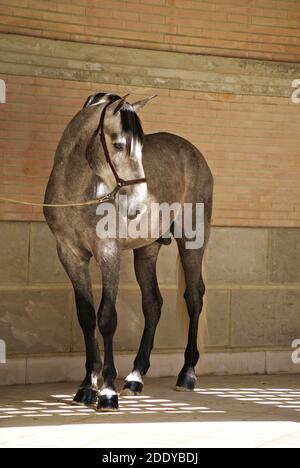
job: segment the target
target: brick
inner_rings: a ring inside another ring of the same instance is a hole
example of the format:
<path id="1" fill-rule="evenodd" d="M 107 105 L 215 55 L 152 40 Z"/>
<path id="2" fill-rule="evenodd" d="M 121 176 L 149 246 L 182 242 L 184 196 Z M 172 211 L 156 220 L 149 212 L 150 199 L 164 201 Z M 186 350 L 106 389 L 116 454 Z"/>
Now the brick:
<path id="1" fill-rule="evenodd" d="M 26 358 L 16 358 L 12 359 L 8 357 L 6 364 L 0 364 L 0 386 L 12 385 L 21 384 L 26 384 Z"/>
<path id="2" fill-rule="evenodd" d="M 200 359 L 197 369 L 198 375 L 244 375 L 265 374 L 266 370 L 265 362 L 266 358 L 264 352 L 256 352 L 250 351 L 252 352 L 210 353 L 203 354 Z"/>
<path id="3" fill-rule="evenodd" d="M 52 38 L 117 45 L 136 45 L 136 40 L 146 41 L 143 48 L 156 48 L 160 50 L 175 50 L 183 52 L 190 52 L 198 46 L 197 52 L 226 56 L 246 57 L 260 59 L 274 59 L 299 62 L 299 50 L 294 48 L 299 39 L 297 24 L 298 13 L 295 9 L 294 2 L 277 3 L 270 7 L 271 2 L 267 1 L 262 5 L 249 6 L 248 4 L 216 1 L 212 3 L 184 2 L 161 2 L 156 0 L 151 3 L 145 2 L 134 3 L 125 1 L 101 2 L 101 7 L 96 3 L 72 3 L 72 7 L 66 4 L 35 1 L 10 2 L 9 7 L 2 5 L 3 14 L 0 25 L 2 31 L 36 35 Z M 177 27 L 184 23 L 189 27 L 182 31 L 182 40 L 171 35 L 159 35 L 165 22 L 173 26 L 172 33 L 176 32 Z M 132 35 L 134 28 L 149 28 L 154 25 L 153 35 Z M 104 15 L 108 21 L 112 18 L 120 23 L 117 30 L 114 22 L 109 22 L 103 27 L 96 20 Z M 193 26 L 196 26 L 192 41 L 187 40 Z M 89 27 L 91 20 L 96 24 L 95 28 Z M 126 22 L 133 19 L 135 23 Z M 271 43 L 277 43 L 273 48 Z"/>
<path id="4" fill-rule="evenodd" d="M 56 250 L 56 242 L 54 237 L 46 223 L 32 223 L 31 228 L 30 264 L 29 275 L 30 283 L 68 283 L 68 278 L 58 258 Z"/>
<path id="5" fill-rule="evenodd" d="M 212 347 L 227 347 L 229 344 L 229 316 L 230 292 L 227 290 L 208 289 L 205 299 L 203 312 L 201 316 L 199 332 L 201 337 L 200 344 L 206 349 Z"/>
<path id="6" fill-rule="evenodd" d="M 33 283 L 65 283 L 71 286 L 70 280 L 63 268 L 57 254 L 55 237 L 54 237 L 46 223 L 33 223 L 31 226 L 30 261 L 29 276 L 29 281 Z M 94 282 L 99 284 L 101 281 L 100 270 L 93 258 L 90 265 L 91 278 Z"/>
<path id="7" fill-rule="evenodd" d="M 125 250 L 127 251 L 123 251 L 121 261 L 120 281 L 121 285 L 123 283 L 129 284 L 127 283 L 132 283 L 136 285 L 137 283 L 135 276 L 134 267 L 134 263 L 133 252 L 130 250 Z"/>
<path id="8" fill-rule="evenodd" d="M 271 232 L 270 273 L 270 281 L 273 283 L 300 283 L 300 234 L 298 229 L 293 230 L 285 229 L 273 229 Z"/>
<path id="9" fill-rule="evenodd" d="M 1 266 L 0 273 L 0 283 L 23 283 L 27 282 L 28 270 L 29 235 L 29 223 L 12 223 L 0 222 L 0 262 Z"/>
<path id="10" fill-rule="evenodd" d="M 295 350 L 291 348 L 289 351 L 266 351 L 266 365 L 268 374 L 278 374 L 282 373 L 295 374 L 300 374 L 300 363 L 296 364 L 292 362 L 292 352 Z"/>
<path id="11" fill-rule="evenodd" d="M 12 290 L 14 291 L 0 291 L 1 308 L 0 313 L 1 337 L 6 343 L 7 349 L 7 353 L 36 353 L 59 352 L 66 352 L 70 351 L 71 314 L 69 308 L 69 302 L 70 292 L 60 291 Z"/>
<path id="12" fill-rule="evenodd" d="M 206 266 L 206 277 L 208 284 L 213 283 L 220 283 L 224 284 L 228 283 L 247 284 L 265 284 L 267 276 L 268 233 L 265 229 L 235 229 L 217 228 L 212 230 L 211 238 L 208 247 L 205 264 Z"/>
<path id="13" fill-rule="evenodd" d="M 27 357 L 26 380 L 26 384 L 33 383 L 65 382 L 82 381 L 85 376 L 85 358 L 82 356 L 50 356 L 46 357 Z"/>
<path id="14" fill-rule="evenodd" d="M 157 265 L 157 275 L 159 284 L 170 284 L 175 285 L 177 284 L 179 259 L 178 250 L 176 242 L 173 238 L 171 245 L 167 246 L 162 246 L 159 255 Z"/>
<path id="15" fill-rule="evenodd" d="M 237 347 L 253 347 L 260 346 L 265 347 L 278 346 L 290 348 L 292 341 L 299 338 L 299 320 L 300 292 L 296 289 L 283 291 L 270 289 L 270 290 L 254 290 L 232 291 L 231 314 L 231 345 Z"/>
<path id="16" fill-rule="evenodd" d="M 161 292 L 164 302 L 161 318 L 157 329 L 155 341 L 155 350 L 170 349 L 185 349 L 187 342 L 187 338 L 185 335 L 185 326 L 182 322 L 181 317 L 177 315 L 177 300 L 178 296 L 177 289 L 169 289 L 161 287 Z"/>

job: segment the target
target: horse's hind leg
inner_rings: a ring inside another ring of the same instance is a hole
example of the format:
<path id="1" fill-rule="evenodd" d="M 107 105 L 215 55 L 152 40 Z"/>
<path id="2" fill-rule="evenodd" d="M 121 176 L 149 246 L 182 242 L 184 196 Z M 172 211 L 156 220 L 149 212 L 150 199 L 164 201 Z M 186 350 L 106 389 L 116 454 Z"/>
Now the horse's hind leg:
<path id="1" fill-rule="evenodd" d="M 189 325 L 188 342 L 185 354 L 185 363 L 178 377 L 176 386 L 176 390 L 181 391 L 190 391 L 194 390 L 195 384 L 197 379 L 195 373 L 195 368 L 199 358 L 199 352 L 197 346 L 198 327 L 200 314 L 203 307 L 203 299 L 205 292 L 205 287 L 202 276 L 202 263 L 205 247 L 197 250 L 189 250 L 185 248 L 185 239 L 177 239 L 178 246 L 185 275 L 186 285 L 185 297 L 190 321 Z"/>
<path id="2" fill-rule="evenodd" d="M 161 244 L 156 242 L 148 246 L 134 250 L 134 261 L 136 277 L 142 292 L 142 299 L 143 311 L 145 319 L 145 326 L 139 350 L 134 363 L 134 368 L 131 374 L 126 378 L 123 390 L 121 395 L 135 395 L 141 393 L 143 388 L 143 377 L 147 372 L 150 366 L 150 356 L 153 346 L 156 328 L 160 318 L 162 305 L 163 301 L 158 286 L 156 271 L 156 263 Z"/>
<path id="3" fill-rule="evenodd" d="M 77 256 L 74 251 L 64 246 L 64 243 L 58 243 L 58 255 L 73 285 L 75 297 L 78 319 L 84 335 L 86 350 L 86 376 L 73 400 L 73 404 L 77 405 L 96 406 L 98 397 L 98 388 L 97 384 L 102 365 L 98 345 L 95 334 L 96 326 L 96 316 L 94 308 L 91 281 L 89 271 L 89 261 L 78 254 Z"/>

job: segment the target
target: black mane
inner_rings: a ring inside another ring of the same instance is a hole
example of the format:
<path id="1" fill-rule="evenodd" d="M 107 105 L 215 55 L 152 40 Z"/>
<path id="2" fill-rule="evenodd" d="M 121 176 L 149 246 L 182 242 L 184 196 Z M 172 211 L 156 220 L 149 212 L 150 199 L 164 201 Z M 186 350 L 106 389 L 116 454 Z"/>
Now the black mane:
<path id="1" fill-rule="evenodd" d="M 137 142 L 142 145 L 144 138 L 144 134 L 140 119 L 136 113 L 133 109 L 131 105 L 126 103 L 122 108 L 120 112 L 121 116 L 122 130 L 126 136 L 127 146 L 129 153 L 131 149 L 131 145 L 132 141 Z"/>
<path id="2" fill-rule="evenodd" d="M 88 107 L 95 105 L 97 105 L 97 103 L 101 101 L 101 100 L 104 96 L 108 97 L 109 102 L 111 103 L 121 99 L 121 97 L 117 95 L 109 93 L 98 93 L 95 95 L 89 96 L 84 105 L 83 108 Z"/>

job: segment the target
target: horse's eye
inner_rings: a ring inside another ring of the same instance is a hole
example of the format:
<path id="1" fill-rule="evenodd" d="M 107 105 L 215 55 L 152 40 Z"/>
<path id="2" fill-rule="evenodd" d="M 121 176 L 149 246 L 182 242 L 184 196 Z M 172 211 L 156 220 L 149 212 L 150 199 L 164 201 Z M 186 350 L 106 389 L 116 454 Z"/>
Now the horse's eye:
<path id="1" fill-rule="evenodd" d="M 124 144 L 122 143 L 114 143 L 113 145 L 116 150 L 121 151 L 124 149 Z"/>

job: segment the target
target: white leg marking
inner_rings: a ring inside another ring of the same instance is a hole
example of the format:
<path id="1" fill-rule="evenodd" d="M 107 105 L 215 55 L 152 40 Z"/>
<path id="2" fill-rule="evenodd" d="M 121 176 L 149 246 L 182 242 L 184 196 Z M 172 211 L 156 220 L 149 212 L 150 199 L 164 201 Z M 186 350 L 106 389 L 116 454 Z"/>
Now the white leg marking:
<path id="1" fill-rule="evenodd" d="M 137 382 L 143 384 L 143 380 L 141 375 L 140 372 L 136 371 L 134 371 L 128 375 L 125 380 L 131 382 Z"/>
<path id="2" fill-rule="evenodd" d="M 101 390 L 100 393 L 101 396 L 106 396 L 108 397 L 116 395 L 116 391 L 110 388 L 105 388 Z"/>

